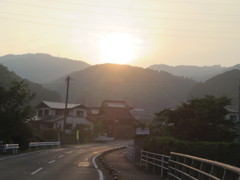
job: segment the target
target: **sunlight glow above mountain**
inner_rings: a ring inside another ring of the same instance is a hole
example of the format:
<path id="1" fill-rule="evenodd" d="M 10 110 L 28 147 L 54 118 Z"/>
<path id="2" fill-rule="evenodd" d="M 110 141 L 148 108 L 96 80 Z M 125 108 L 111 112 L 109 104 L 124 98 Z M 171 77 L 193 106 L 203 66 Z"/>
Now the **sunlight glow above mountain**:
<path id="1" fill-rule="evenodd" d="M 113 33 L 105 36 L 101 39 L 100 44 L 101 59 L 103 60 L 103 63 L 110 63 L 123 64 L 127 64 L 134 60 L 136 57 L 136 40 L 129 35 L 128 34 L 120 33 Z"/>

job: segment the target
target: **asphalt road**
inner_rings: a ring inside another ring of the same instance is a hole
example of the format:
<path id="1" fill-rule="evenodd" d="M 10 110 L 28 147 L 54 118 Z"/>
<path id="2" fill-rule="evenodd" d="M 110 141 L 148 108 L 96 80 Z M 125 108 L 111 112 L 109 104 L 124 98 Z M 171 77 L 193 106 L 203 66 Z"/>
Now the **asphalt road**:
<path id="1" fill-rule="evenodd" d="M 46 150 L 41 150 L 28 153 L 20 154 L 13 156 L 3 157 L 5 156 L 0 157 L 0 180 L 28 180 L 32 179 L 37 180 L 88 180 L 100 180 L 101 173 L 96 168 L 94 164 L 94 158 L 102 152 L 119 146 L 125 145 L 128 143 L 125 141 L 114 142 L 97 144 L 80 145 L 76 146 L 70 146 L 63 148 L 50 149 Z"/>

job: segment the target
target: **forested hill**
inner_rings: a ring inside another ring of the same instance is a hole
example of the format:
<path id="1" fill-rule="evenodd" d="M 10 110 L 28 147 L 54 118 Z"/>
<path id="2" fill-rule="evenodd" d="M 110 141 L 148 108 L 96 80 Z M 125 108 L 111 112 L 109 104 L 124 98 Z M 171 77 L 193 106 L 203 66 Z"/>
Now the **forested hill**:
<path id="1" fill-rule="evenodd" d="M 8 67 L 9 70 L 13 71 L 22 78 L 27 79 L 34 82 L 41 83 L 46 83 L 76 71 L 82 70 L 90 65 L 82 61 L 74 60 L 72 60 L 65 58 L 54 57 L 50 55 L 46 54 L 42 54 L 38 53 L 39 54 L 35 54 L 13 55 L 8 55 L 0 57 L 0 64 L 2 64 L 7 67 Z"/>
<path id="2" fill-rule="evenodd" d="M 165 71 L 177 76 L 187 77 L 192 79 L 196 81 L 203 82 L 215 76 L 224 72 L 228 69 L 227 67 L 223 67 L 219 65 L 207 66 L 193 66 L 187 65 L 171 66 L 163 64 L 157 64 L 149 67 L 149 69 L 151 69 L 161 71 Z M 233 67 L 231 68 L 235 68 L 237 67 Z"/>
<path id="3" fill-rule="evenodd" d="M 236 70 L 231 70 L 224 73 L 216 76 L 203 83 L 197 84 L 192 90 L 190 94 L 195 97 L 202 97 L 205 95 L 209 95 L 220 96 L 225 95 L 233 99 L 232 103 L 233 106 L 237 106 L 238 104 L 239 89 L 240 77 L 240 70 L 234 69 Z"/>
<path id="4" fill-rule="evenodd" d="M 154 111 L 158 111 L 162 108 L 175 106 L 186 99 L 190 90 L 196 83 L 196 82 L 192 80 L 174 76 L 166 72 L 162 72 L 125 65 L 104 64 L 102 65 L 96 65 L 74 73 L 70 74 L 71 78 L 69 96 L 71 102 L 76 102 L 83 103 L 88 106 L 98 106 L 104 99 L 121 100 L 126 100 L 131 106 L 140 107 Z M 63 97 L 65 97 L 66 89 L 65 77 L 54 81 L 46 85 L 48 87 L 61 93 Z"/>
<path id="5" fill-rule="evenodd" d="M 61 97 L 60 96 L 57 92 L 48 90 L 41 85 L 36 83 L 34 83 L 28 80 L 24 80 L 27 84 L 30 90 L 36 94 L 35 98 L 32 100 L 31 104 L 34 106 L 41 101 L 45 100 L 54 101 L 61 101 Z M 7 67 L 4 66 L 0 64 L 0 86 L 2 86 L 6 88 L 9 88 L 13 80 L 21 81 L 22 79 L 17 75 L 13 72 L 10 72 Z"/>

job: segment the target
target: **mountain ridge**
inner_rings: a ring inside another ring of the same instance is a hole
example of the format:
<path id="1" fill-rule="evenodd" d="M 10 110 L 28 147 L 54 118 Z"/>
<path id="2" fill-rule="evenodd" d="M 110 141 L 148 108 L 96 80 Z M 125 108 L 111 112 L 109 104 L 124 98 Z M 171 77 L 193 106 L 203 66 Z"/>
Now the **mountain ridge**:
<path id="1" fill-rule="evenodd" d="M 34 82 L 39 83 L 46 83 L 65 75 L 85 68 L 90 66 L 90 65 L 82 61 L 67 59 L 69 58 L 61 58 L 52 56 L 52 55 L 40 53 L 33 54 L 29 53 L 30 54 L 14 55 L 10 54 L 3 56 L 0 57 L 0 64 L 2 64 L 7 67 L 8 67 L 9 70 L 13 71 L 18 75 L 24 79 L 27 79 Z"/>
<path id="2" fill-rule="evenodd" d="M 205 82 L 204 83 L 200 83 L 194 86 L 190 92 L 190 95 L 196 97 L 202 97 L 205 95 L 213 95 L 218 97 L 221 96 L 226 96 L 232 99 L 232 105 L 230 106 L 237 107 L 238 107 L 239 100 L 238 97 L 239 95 L 240 71 L 239 69 L 233 69 L 231 70 L 230 70 L 218 75 L 211 78 Z"/>
<path id="3" fill-rule="evenodd" d="M 187 77 L 199 82 L 203 82 L 214 76 L 223 72 L 228 69 L 227 67 L 223 67 L 219 65 L 207 66 L 199 66 L 187 65 L 183 65 L 171 66 L 163 64 L 157 64 L 150 66 L 147 68 L 159 71 L 166 71 L 174 75 L 178 76 Z"/>
<path id="4" fill-rule="evenodd" d="M 162 108 L 171 107 L 187 99 L 189 89 L 194 86 L 196 82 L 186 78 L 178 77 L 166 72 L 159 72 L 134 66 L 126 65 L 106 64 L 102 64 L 89 67 L 83 70 L 70 74 L 72 81 L 70 82 L 69 95 L 70 101 L 79 101 L 76 103 L 82 103 L 88 106 L 93 106 L 100 105 L 102 101 L 106 99 L 119 100 L 126 100 L 131 106 L 145 108 L 155 112 L 160 110 Z M 46 87 L 59 92 L 65 98 L 66 86 L 65 77 L 63 77 L 44 86 Z"/>
<path id="5" fill-rule="evenodd" d="M 26 79 L 23 79 L 17 75 L 17 74 L 12 71 L 9 71 L 8 68 L 0 64 L 0 85 L 4 87 L 4 88 L 8 88 L 11 86 L 11 82 L 15 80 L 17 81 L 21 81 L 23 80 L 28 86 L 29 90 L 31 90 L 31 92 L 35 93 L 35 96 L 31 102 L 31 104 L 34 108 L 40 101 L 46 100 L 53 101 L 61 101 L 61 97 L 60 96 L 57 92 L 49 90 L 45 88 L 41 85 L 37 83 L 32 82 Z"/>

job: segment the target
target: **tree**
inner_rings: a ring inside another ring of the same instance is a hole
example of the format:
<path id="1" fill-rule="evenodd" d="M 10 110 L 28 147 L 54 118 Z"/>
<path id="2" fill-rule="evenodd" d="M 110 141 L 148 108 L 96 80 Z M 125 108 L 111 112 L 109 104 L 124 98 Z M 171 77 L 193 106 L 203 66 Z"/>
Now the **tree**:
<path id="1" fill-rule="evenodd" d="M 29 91 L 31 90 L 28 90 L 27 86 L 23 81 L 17 82 L 18 81 L 13 81 L 10 87 L 11 88 L 5 89 L 4 87 L 0 86 L 0 134 L 1 141 L 2 140 L 7 143 L 16 143 L 20 144 L 21 147 L 27 144 L 28 139 L 32 136 L 32 134 L 30 128 L 27 123 L 27 119 L 28 121 L 32 116 L 32 110 L 30 105 L 29 104 L 30 100 L 34 97 L 34 94 Z"/>
<path id="2" fill-rule="evenodd" d="M 231 104 L 231 99 L 224 96 L 218 98 L 213 96 L 208 95 L 203 98 L 194 98 L 184 103 L 180 106 L 173 110 L 166 110 L 156 113 L 157 118 L 161 125 L 171 129 L 172 135 L 178 138 L 187 140 L 198 141 L 232 141 L 237 134 L 237 126 L 235 121 L 231 120 L 225 118 L 228 113 L 225 107 Z"/>

